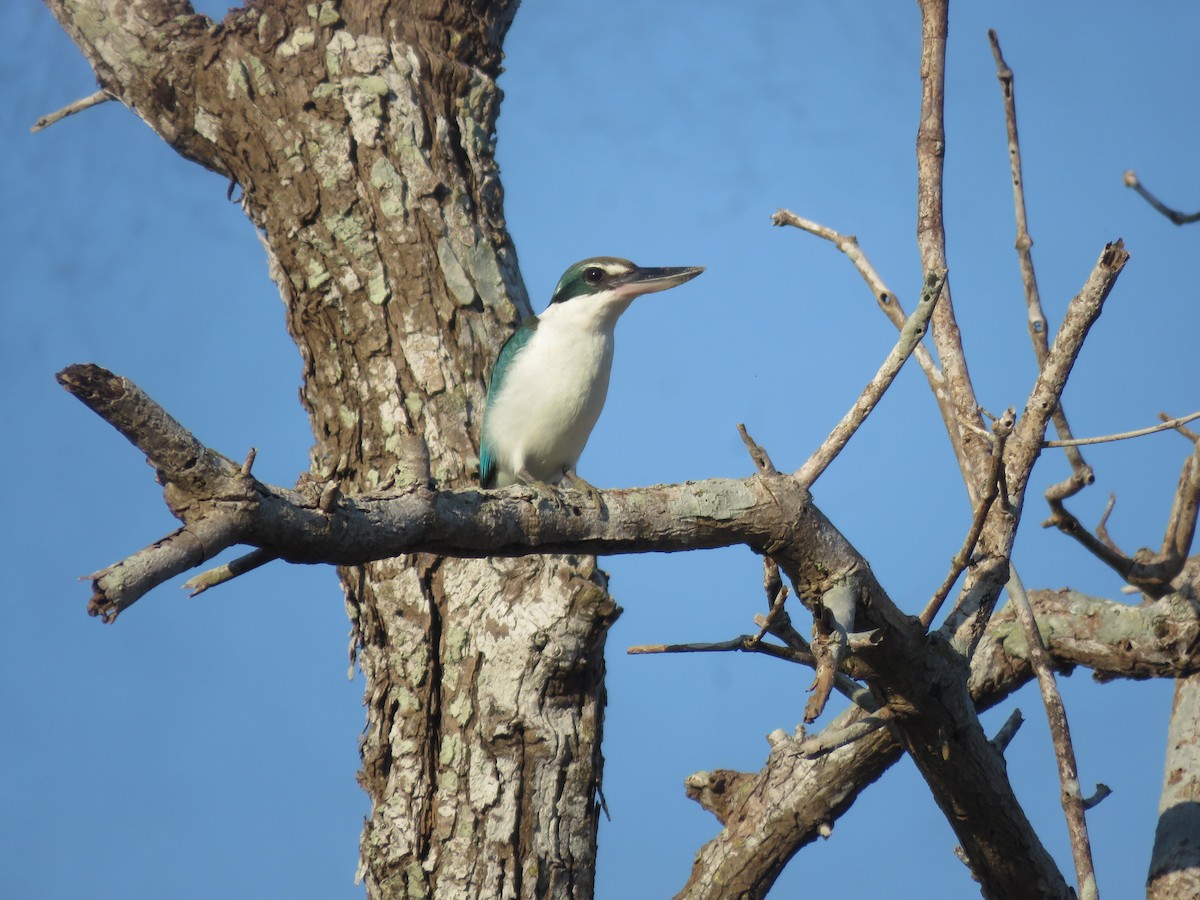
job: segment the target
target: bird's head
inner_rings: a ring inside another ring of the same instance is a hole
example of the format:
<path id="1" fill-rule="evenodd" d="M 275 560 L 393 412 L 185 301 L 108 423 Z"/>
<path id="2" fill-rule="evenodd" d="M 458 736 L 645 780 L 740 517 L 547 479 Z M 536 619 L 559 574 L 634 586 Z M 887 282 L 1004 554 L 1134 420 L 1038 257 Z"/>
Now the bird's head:
<path id="1" fill-rule="evenodd" d="M 611 309 L 617 316 L 638 296 L 675 287 L 704 272 L 704 267 L 639 267 L 628 260 L 614 257 L 594 257 L 576 263 L 568 268 L 558 283 L 551 300 L 551 305 L 584 303 L 597 308 Z"/>

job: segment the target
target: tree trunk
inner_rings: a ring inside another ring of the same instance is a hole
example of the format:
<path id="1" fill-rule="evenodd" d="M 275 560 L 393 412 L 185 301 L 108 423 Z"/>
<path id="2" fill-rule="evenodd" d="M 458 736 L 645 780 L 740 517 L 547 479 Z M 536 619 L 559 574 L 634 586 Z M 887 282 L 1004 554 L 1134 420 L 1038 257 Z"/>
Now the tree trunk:
<path id="1" fill-rule="evenodd" d="M 246 213 L 260 229 L 305 369 L 301 395 L 314 430 L 313 477 L 354 493 L 431 475 L 443 486 L 471 483 L 486 374 L 502 339 L 528 309 L 503 211 L 494 151 L 501 45 L 517 2 L 265 2 L 231 13 L 219 26 L 170 0 L 48 0 L 49 5 L 93 65 L 102 83 L 181 153 L 241 185 Z M 494 562 L 415 555 L 341 570 L 360 666 L 365 676 L 367 717 L 360 780 L 373 805 L 362 836 L 361 874 L 371 897 L 590 897 L 594 878 L 606 631 L 617 611 L 591 558 L 532 557 Z"/>
<path id="2" fill-rule="evenodd" d="M 1159 817 L 1147 881 L 1147 900 L 1174 900 L 1178 898 L 1200 896 L 1200 762 L 1200 675 L 1177 679 L 1167 742 L 1165 773 L 1159 809 Z"/>

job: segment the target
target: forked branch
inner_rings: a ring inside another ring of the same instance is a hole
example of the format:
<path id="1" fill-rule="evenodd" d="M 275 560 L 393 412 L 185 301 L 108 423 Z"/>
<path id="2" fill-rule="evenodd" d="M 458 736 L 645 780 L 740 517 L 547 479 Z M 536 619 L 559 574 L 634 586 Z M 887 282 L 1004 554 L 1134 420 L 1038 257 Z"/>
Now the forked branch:
<path id="1" fill-rule="evenodd" d="M 1095 556 L 1115 571 L 1129 584 L 1151 597 L 1160 597 L 1172 591 L 1171 583 L 1182 571 L 1195 535 L 1200 504 L 1200 440 L 1183 466 L 1166 526 L 1161 550 L 1157 553 L 1142 548 L 1131 557 L 1121 552 L 1109 541 L 1104 540 L 1104 532 L 1092 535 L 1066 507 L 1061 497 L 1047 491 L 1047 500 L 1051 509 L 1051 516 L 1044 524 L 1053 526 L 1076 540 Z"/>

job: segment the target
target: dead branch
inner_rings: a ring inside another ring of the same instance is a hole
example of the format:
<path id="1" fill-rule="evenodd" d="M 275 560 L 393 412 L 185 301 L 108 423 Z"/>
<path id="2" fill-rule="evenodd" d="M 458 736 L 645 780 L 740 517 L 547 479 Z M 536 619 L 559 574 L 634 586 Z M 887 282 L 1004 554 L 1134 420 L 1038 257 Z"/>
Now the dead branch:
<path id="1" fill-rule="evenodd" d="M 906 360 L 920 344 L 945 283 L 947 273 L 943 269 L 927 276 L 916 308 L 903 327 L 898 341 L 874 377 L 864 389 L 854 404 L 822 444 L 809 458 L 797 472 L 795 476 L 803 486 L 809 489 L 843 449 L 878 403 L 899 372 Z"/>
<path id="2" fill-rule="evenodd" d="M 30 129 L 31 133 L 36 133 L 70 116 L 116 98 L 106 90 L 101 89 L 88 96 L 72 102 L 56 111 L 39 118 Z"/>
<path id="3" fill-rule="evenodd" d="M 190 596 L 195 597 L 210 589 L 256 569 L 279 558 L 276 552 L 259 548 L 229 562 L 195 576 L 184 583 L 183 588 L 190 591 Z"/>
<path id="4" fill-rule="evenodd" d="M 1186 435 L 1190 432 L 1181 426 L 1200 417 L 1200 411 L 1182 417 L 1174 418 L 1161 417 L 1165 419 L 1160 424 L 1124 432 L 1087 438 L 1074 438 L 1067 440 L 1055 440 L 1043 442 L 1043 446 L 1047 448 L 1067 447 L 1068 448 L 1114 442 L 1142 437 L 1168 430 L 1176 430 Z"/>
<path id="5" fill-rule="evenodd" d="M 723 773 L 722 785 L 738 784 L 736 794 L 725 811 L 722 830 L 700 850 L 681 897 L 720 900 L 744 890 L 751 896 L 762 896 L 778 874 L 780 863 L 820 836 L 848 808 L 867 785 L 882 775 L 901 755 L 899 745 L 887 729 L 877 729 L 854 742 L 812 759 L 789 753 L 771 753 L 763 769 L 755 773 Z M 1088 666 L 1105 678 L 1174 678 L 1200 666 L 1200 620 L 1196 603 L 1178 594 L 1152 606 L 1136 607 L 1071 591 L 1034 591 L 1029 594 L 1040 629 L 1056 667 Z M 971 693 L 980 711 L 992 708 L 1034 678 L 1024 634 L 1010 605 L 993 618 L 972 662 Z M 832 734 L 849 727 L 866 714 L 851 708 L 826 727 Z"/>
<path id="6" fill-rule="evenodd" d="M 988 35 L 997 68 L 998 79 L 1002 88 L 1011 168 L 1017 233 L 1015 242 L 1026 300 L 1028 331 L 1039 367 L 1043 365 L 1049 350 L 1047 321 L 1041 304 L 1031 250 L 1033 243 L 1028 227 L 1021 156 L 1016 114 L 1014 75 L 1003 57 L 996 32 L 990 29 Z M 1063 443 L 1057 445 L 1067 447 L 1067 458 L 1073 470 L 1090 484 L 1094 476 L 1081 454 L 1070 441 L 1072 436 L 1065 413 L 1060 404 L 1052 417 L 1056 431 Z"/>
<path id="7" fill-rule="evenodd" d="M 950 571 L 921 614 L 919 620 L 925 628 L 929 628 L 952 588 L 969 563 L 982 531 L 993 502 L 1000 495 L 1003 475 L 1003 458 L 1004 446 L 1015 422 L 1015 411 L 1010 408 L 993 425 L 994 437 L 991 455 L 991 465 L 985 490 L 977 505 L 970 528 L 962 546 L 956 555 L 952 558 Z"/>
<path id="8" fill-rule="evenodd" d="M 1055 680 L 1049 657 L 1042 641 L 1030 602 L 1015 567 L 1010 567 L 1009 595 L 1025 635 L 1031 663 L 1042 694 L 1058 765 L 1061 788 L 1061 800 L 1067 822 L 1080 897 L 1084 900 L 1097 900 L 1098 892 L 1076 760 L 1065 710 Z"/>
<path id="9" fill-rule="evenodd" d="M 1091 553 L 1119 574 L 1127 582 L 1153 598 L 1163 596 L 1171 590 L 1171 583 L 1182 571 L 1195 534 L 1200 504 L 1200 442 L 1196 442 L 1192 455 L 1184 463 L 1167 523 L 1161 550 L 1157 554 L 1144 548 L 1131 556 L 1124 554 L 1106 539 L 1106 530 L 1100 530 L 1095 536 L 1086 530 L 1075 516 L 1067 509 L 1060 498 L 1047 493 L 1052 516 L 1043 524 L 1052 525 L 1079 542 Z M 1102 523 L 1106 524 L 1108 510 Z"/>
<path id="10" fill-rule="evenodd" d="M 1008 719 L 992 739 L 992 744 L 1000 753 L 1004 753 L 1024 722 L 1020 708 L 1014 708 Z"/>
<path id="11" fill-rule="evenodd" d="M 626 652 L 631 655 L 740 652 L 759 654 L 816 669 L 818 658 L 810 651 L 765 642 L 755 636 L 746 634 L 725 641 L 638 645 L 629 647 Z M 833 687 L 854 704 L 869 712 L 876 712 L 879 708 L 878 703 L 867 689 L 843 673 L 838 672 L 835 676 Z"/>
<path id="12" fill-rule="evenodd" d="M 1172 423 L 1172 427 L 1185 438 L 1194 443 L 1200 442 L 1200 435 L 1182 426 L 1182 423 L 1175 424 L 1181 420 L 1176 420 L 1169 416 L 1165 412 L 1161 412 L 1157 415 L 1163 423 Z"/>
<path id="13" fill-rule="evenodd" d="M 789 210 L 780 208 L 772 215 L 772 223 L 777 226 L 789 225 L 829 241 L 851 261 L 872 292 L 880 308 L 899 331 L 903 329 L 908 319 L 898 296 L 890 290 L 880 276 L 859 244 L 856 236 L 842 234 L 828 227 L 804 218 Z M 918 345 L 914 353 L 936 396 L 938 385 L 943 381 L 941 372 L 928 350 L 922 345 Z"/>
<path id="14" fill-rule="evenodd" d="M 945 152 L 944 101 L 948 0 L 921 0 L 922 32 L 921 78 L 922 84 L 922 102 L 916 143 L 918 186 L 917 209 L 917 240 L 924 272 L 948 269 L 943 211 L 943 176 Z M 932 319 L 932 336 L 944 377 L 951 420 L 946 422 L 973 509 L 977 505 L 985 484 L 987 469 L 987 447 L 965 425 L 983 426 L 978 411 L 979 407 L 969 373 L 954 309 L 950 287 L 948 282 Z"/>
<path id="15" fill-rule="evenodd" d="M 1183 213 L 1167 206 L 1142 185 L 1134 170 L 1127 170 L 1124 174 L 1124 182 L 1125 186 L 1133 189 L 1156 210 L 1177 225 L 1189 224 L 1200 220 L 1200 212 L 1188 214 Z"/>
<path id="16" fill-rule="evenodd" d="M 73 366 L 60 373 L 60 382 L 131 441 L 155 467 L 171 510 L 185 527 L 129 559 L 96 573 L 95 613 L 113 617 L 160 583 L 238 543 L 269 549 L 288 561 L 351 565 L 417 551 L 442 552 L 464 556 L 513 555 L 570 548 L 574 552 L 637 552 L 747 544 L 763 552 L 776 548 L 795 551 L 803 540 L 826 551 L 840 541 L 820 532 L 833 526 L 811 506 L 809 495 L 791 477 L 758 475 L 744 481 L 711 481 L 649 489 L 605 492 L 604 512 L 587 504 L 560 506 L 544 491 L 513 489 L 502 491 L 438 491 L 421 480 L 375 494 L 338 497 L 330 507 L 315 490 L 281 488 L 257 482 L 236 464 L 202 444 L 133 383 L 96 366 Z M 861 558 L 842 542 L 837 561 L 813 570 L 794 552 L 788 559 L 789 577 L 811 591 L 837 580 L 831 573 L 868 570 Z M 642 502 L 650 504 L 640 514 L 634 508 Z"/>
<path id="17" fill-rule="evenodd" d="M 977 564 L 969 569 L 954 613 L 947 620 L 954 632 L 953 644 L 969 657 L 980 638 L 1001 591 L 1008 580 L 1008 562 L 1030 473 L 1041 451 L 1046 430 L 1086 336 L 1101 313 L 1105 302 L 1128 257 L 1121 241 L 1106 246 L 1080 292 L 1069 303 L 1062 323 L 1005 449 L 1005 475 L 1008 487 L 1008 505 L 1002 508 L 994 503 L 980 537 Z"/>
<path id="18" fill-rule="evenodd" d="M 862 738 L 880 728 L 886 727 L 892 716 L 887 709 L 878 714 L 859 719 L 843 728 L 835 730 L 823 729 L 818 735 L 799 741 L 795 749 L 798 754 L 810 758 L 818 756 L 848 745 Z"/>

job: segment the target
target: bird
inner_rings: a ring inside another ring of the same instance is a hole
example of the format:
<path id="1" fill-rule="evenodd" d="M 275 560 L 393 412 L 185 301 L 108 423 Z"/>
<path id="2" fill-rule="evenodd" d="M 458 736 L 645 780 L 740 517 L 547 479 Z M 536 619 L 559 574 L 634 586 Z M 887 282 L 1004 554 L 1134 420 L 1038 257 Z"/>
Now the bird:
<path id="1" fill-rule="evenodd" d="M 697 277 L 705 267 L 640 267 L 623 258 L 603 256 L 585 259 L 570 266 L 561 277 L 543 314 L 526 316 L 500 350 L 493 368 L 482 423 L 479 478 L 483 488 L 500 488 L 515 484 L 576 485 L 595 495 L 595 489 L 577 475 L 574 469 L 605 404 L 614 352 L 614 329 L 620 316 L 638 296 L 675 287 Z"/>

